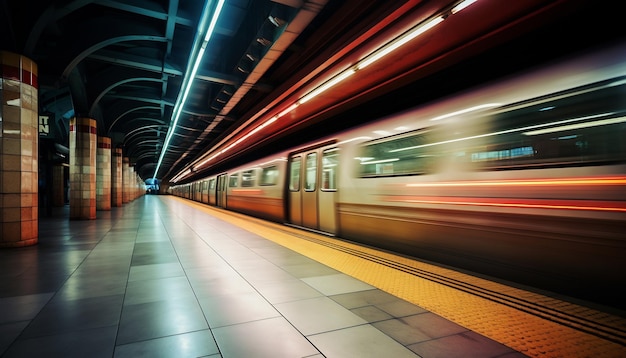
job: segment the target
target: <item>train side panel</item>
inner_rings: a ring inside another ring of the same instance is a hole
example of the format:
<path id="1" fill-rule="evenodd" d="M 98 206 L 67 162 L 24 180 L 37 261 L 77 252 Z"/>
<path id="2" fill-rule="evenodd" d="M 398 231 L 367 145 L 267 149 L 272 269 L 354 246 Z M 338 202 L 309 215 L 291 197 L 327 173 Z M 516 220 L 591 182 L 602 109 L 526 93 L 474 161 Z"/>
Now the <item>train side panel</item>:
<path id="1" fill-rule="evenodd" d="M 227 200 L 226 209 L 236 211 L 279 222 L 285 222 L 285 204 L 284 193 L 286 161 L 283 157 L 278 159 L 233 169 L 229 173 L 226 192 Z"/>

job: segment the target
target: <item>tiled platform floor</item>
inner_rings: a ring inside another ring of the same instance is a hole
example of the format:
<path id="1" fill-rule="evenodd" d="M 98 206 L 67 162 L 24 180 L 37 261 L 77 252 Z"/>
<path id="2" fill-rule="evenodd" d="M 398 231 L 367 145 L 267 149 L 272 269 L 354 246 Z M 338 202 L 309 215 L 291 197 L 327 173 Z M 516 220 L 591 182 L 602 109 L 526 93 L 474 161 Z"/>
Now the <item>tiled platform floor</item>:
<path id="1" fill-rule="evenodd" d="M 0 356 L 5 357 L 364 357 L 519 357 L 523 355 L 411 304 L 234 225 L 223 221 L 166 196 L 146 196 L 108 212 L 98 212 L 98 220 L 72 221 L 67 219 L 67 208 L 40 220 L 40 243 L 34 247 L 0 250 Z"/>

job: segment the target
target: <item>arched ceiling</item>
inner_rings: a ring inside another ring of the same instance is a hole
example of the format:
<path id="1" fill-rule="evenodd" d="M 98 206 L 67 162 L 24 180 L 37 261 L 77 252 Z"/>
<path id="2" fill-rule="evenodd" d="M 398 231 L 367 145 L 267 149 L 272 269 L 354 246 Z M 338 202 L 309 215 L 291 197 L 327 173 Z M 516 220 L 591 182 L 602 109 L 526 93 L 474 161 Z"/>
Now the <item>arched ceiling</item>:
<path id="1" fill-rule="evenodd" d="M 189 95 L 156 177 L 166 181 L 176 177 L 188 180 L 218 168 L 225 161 L 260 149 L 315 123 L 352 123 L 348 118 L 369 113 L 383 113 L 387 102 L 400 106 L 427 100 L 429 95 L 397 95 L 409 89 L 415 93 L 448 71 L 460 71 L 459 63 L 470 63 L 472 72 L 483 70 L 486 78 L 496 76 L 495 61 L 527 66 L 519 56 L 527 56 L 530 65 L 541 51 L 553 52 L 549 41 L 562 41 L 553 47 L 577 46 L 576 41 L 590 43 L 584 36 L 616 37 L 613 31 L 623 32 L 614 19 L 619 11 L 609 12 L 588 0 L 523 0 L 504 3 L 500 0 L 479 0 L 460 15 L 451 15 L 450 9 L 461 1 L 447 0 L 362 1 L 358 0 L 226 0 Z M 2 0 L 0 20 L 0 49 L 20 53 L 34 60 L 39 66 L 39 111 L 54 118 L 54 142 L 67 146 L 69 120 L 73 115 L 97 119 L 98 135 L 111 137 L 113 146 L 121 147 L 143 180 L 153 177 L 172 119 L 173 109 L 180 94 L 203 9 L 207 6 L 210 12 L 216 8 L 217 0 L 60 0 L 33 3 L 24 0 Z M 315 100 L 289 111 L 288 119 L 251 136 L 253 126 L 283 112 L 303 96 L 339 72 L 349 68 L 384 44 L 445 10 L 446 20 L 422 39 L 417 40 L 367 71 L 360 71 L 348 82 L 338 85 Z M 583 24 L 593 24 L 594 36 L 581 30 Z M 221 157 L 215 157 L 226 147 L 237 149 Z M 238 149 L 234 143 L 244 137 L 249 141 Z M 476 63 L 484 59 L 490 63 L 488 68 Z M 454 83 L 438 86 L 453 91 Z M 452 79 L 460 84 L 470 80 Z M 468 73 L 467 78 L 474 78 L 476 73 Z M 501 66 L 505 72 L 513 67 Z"/>

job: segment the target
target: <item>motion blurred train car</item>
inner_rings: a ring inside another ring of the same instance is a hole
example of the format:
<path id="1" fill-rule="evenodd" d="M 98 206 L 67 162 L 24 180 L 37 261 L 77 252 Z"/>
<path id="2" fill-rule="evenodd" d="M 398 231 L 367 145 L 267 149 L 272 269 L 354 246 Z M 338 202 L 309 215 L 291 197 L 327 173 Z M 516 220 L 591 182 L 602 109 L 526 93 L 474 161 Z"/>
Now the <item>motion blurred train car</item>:
<path id="1" fill-rule="evenodd" d="M 191 184 L 197 194 L 189 193 L 189 184 L 171 188 L 174 194 L 255 216 L 321 232 L 437 263 L 622 309 L 626 298 L 619 288 L 626 284 L 626 86 L 626 46 L 620 45 L 541 68 L 324 138 Z"/>

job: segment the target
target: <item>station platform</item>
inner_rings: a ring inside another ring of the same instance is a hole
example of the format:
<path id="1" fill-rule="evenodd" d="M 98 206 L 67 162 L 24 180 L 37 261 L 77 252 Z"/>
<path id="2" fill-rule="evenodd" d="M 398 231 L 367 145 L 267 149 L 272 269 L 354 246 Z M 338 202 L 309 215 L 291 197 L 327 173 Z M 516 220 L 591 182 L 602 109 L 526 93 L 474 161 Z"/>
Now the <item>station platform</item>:
<path id="1" fill-rule="evenodd" d="M 147 195 L 110 211 L 98 212 L 98 220 L 69 221 L 66 207 L 39 221 L 39 243 L 31 247 L 0 250 L 0 357 L 402 357 L 626 357 L 626 320 L 622 317 L 407 258 L 318 234 L 225 211 L 175 197 Z"/>

